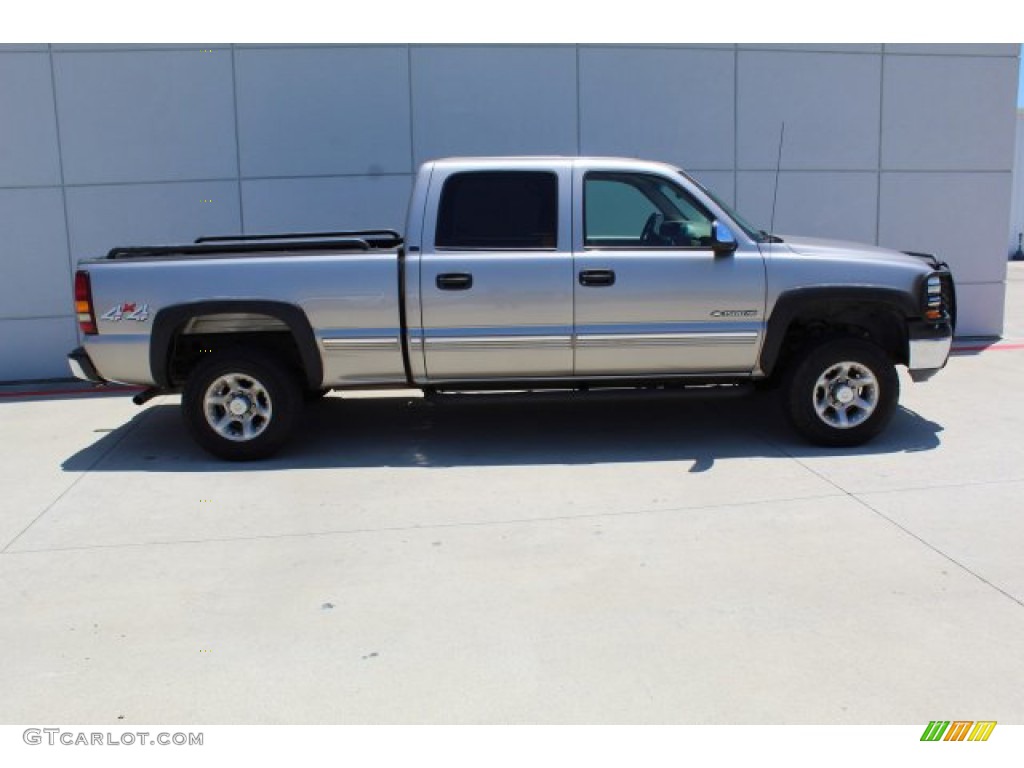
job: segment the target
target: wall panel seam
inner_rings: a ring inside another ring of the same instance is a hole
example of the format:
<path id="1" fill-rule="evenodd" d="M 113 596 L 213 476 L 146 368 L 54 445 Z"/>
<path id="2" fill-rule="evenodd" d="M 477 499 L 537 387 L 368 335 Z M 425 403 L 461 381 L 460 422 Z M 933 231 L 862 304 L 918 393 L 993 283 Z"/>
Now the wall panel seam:
<path id="1" fill-rule="evenodd" d="M 76 267 L 72 250 L 70 234 L 70 227 L 64 169 L 63 164 L 63 152 L 58 93 L 57 89 L 53 46 L 48 44 L 48 52 L 56 138 L 58 166 L 65 237 L 66 256 L 68 267 L 67 278 L 69 282 L 68 286 L 70 290 L 71 275 Z M 69 301 L 73 297 L 69 296 Z"/>
<path id="2" fill-rule="evenodd" d="M 415 139 L 414 126 L 413 85 L 413 74 L 412 45 L 407 43 L 406 47 L 407 83 L 408 111 L 409 156 L 410 174 L 416 173 L 416 156 L 414 143 Z"/>
<path id="3" fill-rule="evenodd" d="M 881 220 L 881 205 L 883 158 L 884 124 L 884 96 L 886 49 L 884 43 L 880 56 L 878 137 L 877 160 L 876 197 L 875 245 L 880 244 Z"/>
<path id="4" fill-rule="evenodd" d="M 236 170 L 236 178 L 238 201 L 239 231 L 244 234 L 246 232 L 245 228 L 241 165 L 240 131 L 238 101 L 237 73 L 236 64 L 236 49 L 233 44 L 230 49 L 231 63 L 232 99 L 234 126 Z"/>

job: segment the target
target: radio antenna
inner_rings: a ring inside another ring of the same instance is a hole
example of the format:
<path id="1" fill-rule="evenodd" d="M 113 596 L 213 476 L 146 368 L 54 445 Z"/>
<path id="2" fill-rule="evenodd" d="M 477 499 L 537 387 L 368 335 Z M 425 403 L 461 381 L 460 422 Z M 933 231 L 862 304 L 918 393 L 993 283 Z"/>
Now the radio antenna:
<path id="1" fill-rule="evenodd" d="M 774 238 L 774 225 L 778 187 L 783 149 L 785 126 L 784 120 L 781 125 L 775 178 L 773 194 L 772 211 L 769 232 L 770 237 L 769 242 Z"/>

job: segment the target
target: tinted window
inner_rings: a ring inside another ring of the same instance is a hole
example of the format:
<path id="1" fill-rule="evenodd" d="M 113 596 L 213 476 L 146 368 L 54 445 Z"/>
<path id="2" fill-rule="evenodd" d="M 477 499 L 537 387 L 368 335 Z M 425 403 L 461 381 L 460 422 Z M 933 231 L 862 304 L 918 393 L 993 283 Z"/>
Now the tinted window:
<path id="1" fill-rule="evenodd" d="M 584 242 L 587 247 L 686 247 L 697 248 L 710 247 L 712 217 L 684 190 L 669 180 L 654 175 L 614 172 L 592 172 L 586 176 L 584 187 Z"/>
<path id="2" fill-rule="evenodd" d="M 596 240 L 617 240 L 632 239 L 638 242 L 645 222 L 652 213 L 658 212 L 657 207 L 637 187 L 613 178 L 588 177 L 585 186 L 585 208 L 586 234 L 588 242 Z"/>
<path id="3" fill-rule="evenodd" d="M 557 243 L 557 177 L 548 172 L 471 172 L 452 175 L 447 179 L 442 190 L 435 244 L 438 248 L 465 248 L 494 249 L 555 248 Z"/>

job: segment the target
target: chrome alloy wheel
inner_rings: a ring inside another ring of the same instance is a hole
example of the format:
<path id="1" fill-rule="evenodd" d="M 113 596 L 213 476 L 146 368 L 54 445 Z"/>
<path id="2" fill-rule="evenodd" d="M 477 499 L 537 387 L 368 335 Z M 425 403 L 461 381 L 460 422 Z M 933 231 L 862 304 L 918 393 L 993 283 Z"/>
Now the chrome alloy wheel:
<path id="1" fill-rule="evenodd" d="M 203 409 L 208 425 L 222 437 L 237 442 L 249 441 L 263 433 L 270 423 L 272 416 L 272 404 L 270 396 L 263 384 L 253 377 L 237 373 L 230 373 L 221 376 L 213 381 L 204 394 Z"/>
<path id="2" fill-rule="evenodd" d="M 841 429 L 850 429 L 863 423 L 872 415 L 879 403 L 879 384 L 873 372 L 861 363 L 845 361 L 834 364 L 826 369 L 816 381 L 812 395 L 814 408 L 819 418 L 830 427 Z"/>

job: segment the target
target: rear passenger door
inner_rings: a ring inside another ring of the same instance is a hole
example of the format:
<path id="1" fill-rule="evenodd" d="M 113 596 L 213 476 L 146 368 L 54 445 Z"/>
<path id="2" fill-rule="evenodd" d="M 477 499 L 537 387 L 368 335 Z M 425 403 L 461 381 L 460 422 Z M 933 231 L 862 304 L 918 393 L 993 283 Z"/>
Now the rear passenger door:
<path id="1" fill-rule="evenodd" d="M 437 223 L 434 229 L 423 233 L 420 276 L 422 332 L 411 334 L 414 349 L 421 345 L 429 382 L 499 379 L 568 378 L 573 371 L 572 337 L 573 263 L 571 245 L 570 170 L 527 166 L 510 170 L 460 170 L 438 165 L 431 180 L 424 221 Z"/>

